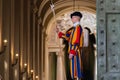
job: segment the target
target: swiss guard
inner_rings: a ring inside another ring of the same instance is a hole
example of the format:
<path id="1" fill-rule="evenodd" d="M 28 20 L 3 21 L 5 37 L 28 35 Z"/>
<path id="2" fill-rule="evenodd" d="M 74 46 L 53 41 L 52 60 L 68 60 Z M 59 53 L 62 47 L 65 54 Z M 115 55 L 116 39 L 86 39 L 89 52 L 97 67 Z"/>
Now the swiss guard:
<path id="1" fill-rule="evenodd" d="M 80 21 L 82 17 L 82 14 L 80 12 L 76 11 L 77 12 L 73 12 L 70 16 L 73 23 L 73 27 L 72 27 L 64 33 L 62 32 L 58 32 L 58 37 L 61 38 L 67 42 L 68 42 L 68 52 L 70 67 L 69 65 L 70 70 L 69 73 L 70 71 L 70 75 L 72 79 L 73 80 L 78 80 L 76 79 L 80 80 L 83 79 L 83 74 L 84 76 L 83 71 L 83 66 L 82 61 L 83 63 L 82 58 L 82 53 L 81 53 L 83 45 L 83 30 L 80 24 Z"/>

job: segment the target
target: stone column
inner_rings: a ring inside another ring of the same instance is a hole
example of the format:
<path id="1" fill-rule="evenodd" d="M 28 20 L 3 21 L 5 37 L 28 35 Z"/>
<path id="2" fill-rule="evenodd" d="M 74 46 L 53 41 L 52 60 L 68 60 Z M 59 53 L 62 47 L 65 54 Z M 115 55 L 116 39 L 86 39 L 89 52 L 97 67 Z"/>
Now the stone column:
<path id="1" fill-rule="evenodd" d="M 34 72 L 33 77 L 34 80 L 37 75 L 38 77 L 38 67 L 37 69 L 38 65 L 37 67 L 38 63 L 38 59 L 37 61 L 38 58 L 37 55 L 38 57 L 37 48 L 37 36 L 38 38 L 37 33 L 37 24 L 36 20 L 37 22 L 37 17 L 36 16 L 37 12 L 38 8 L 37 10 L 37 6 L 34 2 L 33 15 L 32 13 L 33 21 L 33 44 L 32 42 L 33 46 L 33 68 Z"/>
<path id="2" fill-rule="evenodd" d="M 0 0 L 0 51 L 2 51 L 2 46 L 3 44 L 2 45 L 3 40 L 2 37 L 2 33 L 3 21 L 3 0 Z M 4 65 L 0 65 L 0 79 L 3 78 L 4 78 Z M 0 55 L 0 64 L 4 64 L 4 55 Z"/>
<path id="3" fill-rule="evenodd" d="M 62 52 L 58 52 L 57 55 L 57 78 L 56 76 L 57 79 L 55 80 L 65 80 L 65 70 L 64 65 L 65 67 L 63 60 L 64 56 L 63 58 L 63 53 Z"/>
<path id="4" fill-rule="evenodd" d="M 4 75 L 4 80 L 12 80 L 12 76 L 10 75 L 11 69 L 11 63 L 10 58 L 11 54 L 10 56 L 10 50 L 11 47 L 10 44 L 11 46 L 10 41 L 11 30 L 10 32 L 11 24 L 11 16 L 12 18 L 11 13 L 11 0 L 2 0 L 2 25 L 3 23 L 2 28 L 2 38 L 3 40 L 2 41 L 5 39 L 8 41 L 6 49 L 4 53 L 3 52 L 4 57 L 3 55 L 4 59 L 4 61 L 3 62 L 5 63 L 0 65 L 4 65 L 4 68 L 1 69 L 4 69 L 4 73 L 3 71 Z"/>
<path id="5" fill-rule="evenodd" d="M 42 57 L 41 59 L 42 56 L 41 51 L 41 40 L 42 42 L 41 37 L 41 32 L 42 30 L 41 29 L 42 25 L 41 27 L 42 22 L 41 24 L 41 18 L 39 18 L 38 21 L 38 72 L 39 80 L 42 80 L 42 75 L 41 77 L 42 73 L 42 69 L 40 68 L 42 68 L 41 63 L 42 65 L 41 61 Z"/>

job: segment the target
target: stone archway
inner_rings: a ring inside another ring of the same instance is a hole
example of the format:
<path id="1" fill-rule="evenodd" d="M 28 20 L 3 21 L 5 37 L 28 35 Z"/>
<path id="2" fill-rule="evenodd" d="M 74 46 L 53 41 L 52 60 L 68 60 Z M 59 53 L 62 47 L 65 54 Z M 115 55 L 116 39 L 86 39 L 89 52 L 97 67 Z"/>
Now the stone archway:
<path id="1" fill-rule="evenodd" d="M 50 30 L 53 26 L 54 22 L 54 19 L 52 15 L 52 12 L 49 8 L 46 12 L 46 13 L 44 17 L 43 22 L 42 24 L 44 28 L 43 31 L 43 35 L 44 33 L 48 36 L 44 38 L 46 39 L 41 40 L 43 41 L 42 44 L 46 46 L 43 48 L 46 48 L 42 50 L 46 50 L 41 54 L 44 54 L 45 58 L 44 56 L 45 59 L 43 59 L 45 62 L 45 67 L 44 65 L 45 70 L 44 75 L 43 77 L 45 77 L 42 79 L 49 80 L 49 68 L 48 64 L 49 66 L 49 62 L 48 53 L 52 50 L 58 52 L 59 52 L 59 48 L 58 44 L 52 45 L 53 46 L 49 45 L 48 46 L 48 41 L 50 36 L 50 32 L 51 34 Z M 55 3 L 56 9 L 55 7 L 56 15 L 57 18 L 61 16 L 59 15 L 63 15 L 63 13 L 66 14 L 64 13 L 69 13 L 70 15 L 70 12 L 73 12 L 73 8 L 72 4 L 73 6 L 73 1 L 68 0 L 70 1 L 68 1 L 69 3 L 68 5 L 64 4 L 65 2 L 63 1 L 64 2 L 60 1 L 62 2 L 59 1 Z M 96 14 L 96 12 L 95 8 L 96 10 L 95 1 L 92 1 L 88 2 L 90 1 L 86 1 L 82 0 L 84 1 L 77 1 L 77 3 L 83 4 L 80 6 L 78 7 L 80 8 L 76 7 L 76 10 L 80 9 L 78 10 L 80 11 L 87 11 L 92 14 Z M 65 0 L 66 1 L 67 3 L 67 0 Z M 55 29 L 54 27 L 53 29 Z M 45 55 L 44 53 L 45 51 Z"/>
<path id="2" fill-rule="evenodd" d="M 47 39 L 46 44 L 47 48 L 46 46 L 47 50 L 46 48 L 47 53 L 45 54 L 49 54 L 51 51 L 51 50 L 56 52 L 57 53 L 58 52 L 59 53 L 60 48 L 59 48 L 58 44 L 59 46 L 58 41 L 59 43 L 56 32 L 55 31 L 55 27 L 54 22 L 50 24 L 53 24 L 50 26 L 48 26 L 52 28 L 48 28 L 51 30 L 48 30 L 47 38 L 45 39 Z M 84 24 L 81 24 L 83 27 L 90 26 L 91 31 L 94 32 L 94 28 L 96 31 L 96 21 L 95 12 L 94 14 L 87 11 L 80 11 L 82 12 L 84 17 L 83 18 L 82 23 Z M 68 28 L 69 26 L 69 29 L 71 25 L 72 27 L 72 22 L 70 25 L 70 20 L 69 15 L 71 12 L 67 12 L 67 13 L 62 14 L 57 18 L 56 19 L 58 23 L 59 26 L 60 24 L 61 31 L 63 27 L 63 32 L 65 28 L 65 32 Z M 48 61 L 47 65 L 48 63 L 50 66 L 49 62 L 49 58 Z M 49 72 L 49 70 L 50 69 L 48 65 L 48 70 Z M 64 46 L 62 44 L 61 42 L 61 46 Z M 48 72 L 48 76 L 50 73 Z M 66 22 L 66 23 L 63 22 L 67 21 Z M 69 24 L 69 25 L 67 24 L 68 22 Z M 63 64 L 62 62 L 61 65 Z M 56 50 L 57 48 L 57 52 Z M 66 26 L 68 27 L 65 27 Z"/>

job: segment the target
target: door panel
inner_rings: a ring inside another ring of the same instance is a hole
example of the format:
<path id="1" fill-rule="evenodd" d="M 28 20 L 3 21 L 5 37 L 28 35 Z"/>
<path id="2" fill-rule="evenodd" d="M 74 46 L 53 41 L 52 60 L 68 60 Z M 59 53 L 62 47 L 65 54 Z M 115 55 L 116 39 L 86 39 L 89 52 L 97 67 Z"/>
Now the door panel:
<path id="1" fill-rule="evenodd" d="M 97 0 L 97 43 L 98 47 L 97 49 L 98 57 L 98 61 L 97 59 L 98 63 L 97 65 L 98 73 L 98 80 L 120 80 L 120 61 L 119 63 L 120 59 L 120 0 Z"/>
<path id="2" fill-rule="evenodd" d="M 108 67 L 107 68 L 108 72 L 120 72 L 120 61 L 119 63 L 120 59 L 120 39 L 119 41 L 120 37 L 120 31 L 119 33 L 120 27 L 120 14 L 116 13 L 118 14 L 114 13 L 116 14 L 111 13 L 113 14 L 107 14 L 107 27 L 106 25 L 107 29 L 107 62 L 108 66 L 107 64 Z"/>

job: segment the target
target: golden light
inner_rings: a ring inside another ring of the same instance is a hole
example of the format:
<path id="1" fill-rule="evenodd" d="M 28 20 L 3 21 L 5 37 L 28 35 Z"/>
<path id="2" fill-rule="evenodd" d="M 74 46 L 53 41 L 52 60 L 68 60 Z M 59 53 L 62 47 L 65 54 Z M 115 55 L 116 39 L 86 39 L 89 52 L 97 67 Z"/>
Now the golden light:
<path id="1" fill-rule="evenodd" d="M 34 77 L 37 79 L 38 79 L 38 76 Z"/>
<path id="2" fill-rule="evenodd" d="M 25 62 L 24 67 L 27 67 L 27 64 Z"/>
<path id="3" fill-rule="evenodd" d="M 35 71 L 33 70 L 29 71 L 32 73 Z"/>
<path id="4" fill-rule="evenodd" d="M 4 42 L 4 46 L 7 46 L 7 42 L 8 42 L 6 39 L 2 42 Z"/>
<path id="5" fill-rule="evenodd" d="M 18 53 L 14 56 L 18 57 L 20 55 Z"/>
<path id="6" fill-rule="evenodd" d="M 4 42 L 5 43 L 9 42 L 5 39 Z"/>

